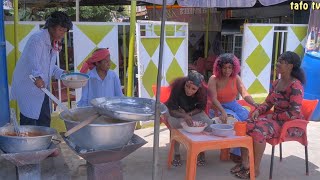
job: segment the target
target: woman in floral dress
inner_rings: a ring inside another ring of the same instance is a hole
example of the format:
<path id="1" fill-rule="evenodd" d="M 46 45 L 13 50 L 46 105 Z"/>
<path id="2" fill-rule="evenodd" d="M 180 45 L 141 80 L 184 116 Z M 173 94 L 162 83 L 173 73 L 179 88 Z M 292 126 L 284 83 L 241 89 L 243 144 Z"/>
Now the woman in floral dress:
<path id="1" fill-rule="evenodd" d="M 257 177 L 260 173 L 260 164 L 266 145 L 266 140 L 269 139 L 279 137 L 282 126 L 286 121 L 297 119 L 303 119 L 303 116 L 301 112 L 301 105 L 303 98 L 303 85 L 305 82 L 305 77 L 303 71 L 300 67 L 301 62 L 299 56 L 293 52 L 287 51 L 279 56 L 276 66 L 277 74 L 280 74 L 281 78 L 275 81 L 264 103 L 259 106 L 252 114 L 252 116 L 247 125 L 247 134 L 253 137 L 255 167 L 255 174 Z M 237 177 L 243 179 L 249 179 L 249 162 L 247 149 L 243 148 L 241 150 L 242 158 L 242 162 L 231 169 L 231 173 Z M 290 129 L 288 133 L 290 134 L 294 133 L 303 134 L 302 130 L 296 129 Z M 266 114 L 272 107 L 274 108 L 272 114 Z"/>

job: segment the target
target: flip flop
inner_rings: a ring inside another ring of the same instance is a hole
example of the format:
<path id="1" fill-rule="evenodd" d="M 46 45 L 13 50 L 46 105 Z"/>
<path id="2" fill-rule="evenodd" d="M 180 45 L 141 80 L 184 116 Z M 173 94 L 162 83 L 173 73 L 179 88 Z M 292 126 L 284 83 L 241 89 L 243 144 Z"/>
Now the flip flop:
<path id="1" fill-rule="evenodd" d="M 198 156 L 197 161 L 197 165 L 200 166 L 204 166 L 205 164 L 205 156 L 204 152 L 201 152 Z"/>
<path id="2" fill-rule="evenodd" d="M 231 174 L 236 174 L 236 173 L 241 171 L 241 170 L 245 168 L 243 167 L 242 163 L 240 163 L 236 164 L 232 169 L 231 167 L 230 171 Z"/>
<path id="3" fill-rule="evenodd" d="M 173 166 L 177 167 L 182 165 L 181 160 L 180 154 L 176 155 L 175 154 L 174 158 L 171 163 Z"/>
<path id="4" fill-rule="evenodd" d="M 205 161 L 198 159 L 197 162 L 197 166 L 204 166 L 205 165 Z"/>
<path id="5" fill-rule="evenodd" d="M 240 179 L 250 179 L 250 170 L 248 169 L 243 168 L 242 170 L 236 173 L 235 172 L 235 177 L 239 178 Z"/>

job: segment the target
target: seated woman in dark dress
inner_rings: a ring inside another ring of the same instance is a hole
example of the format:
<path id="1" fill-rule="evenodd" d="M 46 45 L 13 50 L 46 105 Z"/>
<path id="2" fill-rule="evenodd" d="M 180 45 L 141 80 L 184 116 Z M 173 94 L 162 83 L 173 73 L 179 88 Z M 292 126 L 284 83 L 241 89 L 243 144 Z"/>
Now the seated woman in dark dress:
<path id="1" fill-rule="evenodd" d="M 185 121 L 189 126 L 193 126 L 193 121 L 200 121 L 204 122 L 208 124 L 208 127 L 204 130 L 210 130 L 210 124 L 212 124 L 212 120 L 205 114 L 204 110 L 206 106 L 207 100 L 207 93 L 206 89 L 203 85 L 203 76 L 199 73 L 195 71 L 191 71 L 188 76 L 176 79 L 171 85 L 171 93 L 169 98 L 166 104 L 169 110 L 169 114 L 168 121 L 170 125 L 173 129 L 177 129 L 182 128 L 181 122 Z M 173 162 L 172 160 L 172 165 L 177 166 L 181 165 L 179 148 L 180 144 L 175 142 L 175 154 Z M 204 165 L 205 163 L 204 153 L 202 151 L 198 158 L 198 165 Z"/>

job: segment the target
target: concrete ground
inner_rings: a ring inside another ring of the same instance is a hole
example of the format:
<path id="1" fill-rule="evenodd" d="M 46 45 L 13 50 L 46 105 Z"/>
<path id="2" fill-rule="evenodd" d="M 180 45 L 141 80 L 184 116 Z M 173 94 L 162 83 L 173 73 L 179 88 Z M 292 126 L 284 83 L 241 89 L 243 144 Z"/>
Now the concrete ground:
<path id="1" fill-rule="evenodd" d="M 273 179 L 290 180 L 299 180 L 303 179 L 310 180 L 320 180 L 320 122 L 311 122 L 308 127 L 309 151 L 309 163 L 310 175 L 305 177 L 304 147 L 295 142 L 288 142 L 283 144 L 283 161 L 279 163 L 279 152 L 277 147 L 275 155 Z M 48 158 L 42 162 L 42 179 L 49 180 L 53 180 L 76 179 L 83 180 L 87 179 L 86 174 L 86 162 L 70 150 L 63 141 L 60 145 L 61 153 L 58 157 L 52 158 Z M 136 130 L 135 133 L 149 142 L 148 143 L 122 160 L 125 180 L 148 180 L 152 179 L 153 137 L 153 128 L 146 128 L 144 129 Z M 218 179 L 229 180 L 238 179 L 229 173 L 230 168 L 234 166 L 234 163 L 230 161 L 219 161 L 219 151 L 216 150 L 207 152 L 206 157 L 207 162 L 205 166 L 197 168 L 197 179 L 205 180 Z M 165 127 L 161 126 L 160 135 L 160 147 L 159 158 L 160 162 L 159 169 L 159 179 L 166 180 L 180 180 L 184 179 L 185 173 L 185 165 L 186 153 L 184 147 L 181 148 L 183 163 L 181 167 L 168 169 L 166 165 L 169 143 L 169 131 Z M 15 179 L 15 167 L 8 161 L 0 157 L 0 179 Z M 261 180 L 268 179 L 270 160 L 271 148 L 268 144 L 261 165 L 261 173 L 257 180 Z"/>

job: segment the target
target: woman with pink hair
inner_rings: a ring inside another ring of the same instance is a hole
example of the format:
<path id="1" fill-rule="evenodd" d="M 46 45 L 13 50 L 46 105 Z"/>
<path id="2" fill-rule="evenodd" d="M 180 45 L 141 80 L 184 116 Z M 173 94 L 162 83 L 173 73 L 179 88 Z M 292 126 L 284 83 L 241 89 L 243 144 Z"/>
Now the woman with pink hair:
<path id="1" fill-rule="evenodd" d="M 210 78 L 208 84 L 209 94 L 211 98 L 213 105 L 218 112 L 214 114 L 220 115 L 220 120 L 226 124 L 228 115 L 230 115 L 240 121 L 244 121 L 248 119 L 249 111 L 240 105 L 236 100 L 238 93 L 242 96 L 245 101 L 254 106 L 257 107 L 258 105 L 249 94 L 244 86 L 243 82 L 238 74 L 240 71 L 240 63 L 238 58 L 233 54 L 229 53 L 225 53 L 218 57 L 214 64 L 213 70 L 213 74 Z M 238 148 L 234 150 L 232 150 L 232 154 L 240 155 L 240 151 Z"/>

